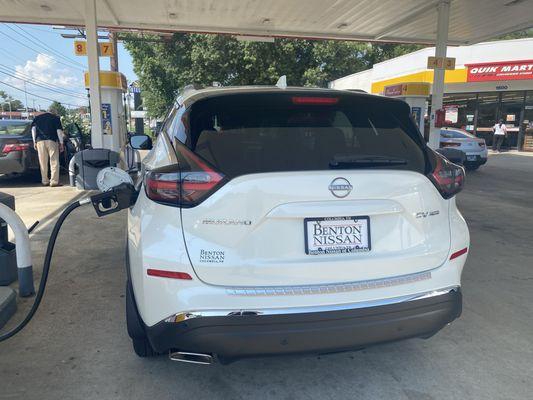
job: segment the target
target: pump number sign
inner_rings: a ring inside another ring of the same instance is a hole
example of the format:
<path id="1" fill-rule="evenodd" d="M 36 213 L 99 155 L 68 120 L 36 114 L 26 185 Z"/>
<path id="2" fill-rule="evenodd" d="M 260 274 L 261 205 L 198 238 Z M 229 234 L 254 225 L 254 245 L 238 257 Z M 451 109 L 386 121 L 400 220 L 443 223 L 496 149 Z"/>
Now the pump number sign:
<path id="1" fill-rule="evenodd" d="M 111 42 L 99 42 L 99 56 L 106 57 L 111 57 L 114 55 L 113 46 Z M 83 56 L 87 55 L 87 41 L 75 41 L 74 44 L 75 55 L 79 56 Z"/>

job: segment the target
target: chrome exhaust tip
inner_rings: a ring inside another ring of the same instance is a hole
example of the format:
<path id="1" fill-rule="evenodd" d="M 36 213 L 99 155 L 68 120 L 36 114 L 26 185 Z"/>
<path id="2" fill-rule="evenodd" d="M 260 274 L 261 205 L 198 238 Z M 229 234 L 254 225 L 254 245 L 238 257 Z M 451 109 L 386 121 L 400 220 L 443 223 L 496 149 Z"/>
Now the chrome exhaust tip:
<path id="1" fill-rule="evenodd" d="M 169 352 L 169 359 L 173 361 L 177 361 L 181 362 L 199 364 L 208 365 L 213 363 L 214 361 L 212 356 L 208 354 L 195 353 L 185 352 Z"/>

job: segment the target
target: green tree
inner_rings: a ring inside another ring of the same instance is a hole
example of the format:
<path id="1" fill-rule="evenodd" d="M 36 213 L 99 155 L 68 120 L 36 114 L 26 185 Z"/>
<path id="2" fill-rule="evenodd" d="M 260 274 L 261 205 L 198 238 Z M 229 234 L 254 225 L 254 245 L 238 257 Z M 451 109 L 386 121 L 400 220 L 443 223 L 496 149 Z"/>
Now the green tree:
<path id="1" fill-rule="evenodd" d="M 90 141 L 90 129 L 84 121 L 80 113 L 84 113 L 87 111 L 81 107 L 80 108 L 67 110 L 65 115 L 61 117 L 62 125 L 65 131 L 69 134 L 74 134 L 77 130 L 75 125 L 80 129 L 82 136 L 84 136 L 87 143 Z"/>
<path id="2" fill-rule="evenodd" d="M 67 110 L 60 102 L 54 101 L 53 101 L 50 106 L 49 105 L 48 111 L 57 115 L 61 117 L 65 117 L 67 114 Z"/>
<path id="3" fill-rule="evenodd" d="M 533 37 L 533 28 L 529 29 L 528 29 L 511 33 L 504 35 L 494 39 L 495 40 L 507 40 L 516 39 L 529 38 Z"/>
<path id="4" fill-rule="evenodd" d="M 20 110 L 18 109 L 23 109 L 24 107 L 23 103 L 19 100 L 15 99 L 4 91 L 0 91 L 1 104 L 1 108 L 5 111 L 9 111 L 10 109 L 13 111 Z"/>
<path id="5" fill-rule="evenodd" d="M 152 116 L 161 116 L 166 111 L 180 89 L 189 84 L 210 85 L 215 81 L 227 86 L 232 85 L 273 85 L 281 75 L 286 75 L 288 84 L 292 86 L 327 86 L 328 81 L 369 68 L 375 63 L 418 49 L 420 46 L 400 45 L 380 45 L 356 42 L 299 40 L 291 39 L 278 39 L 273 43 L 237 41 L 234 37 L 223 35 L 183 34 L 176 33 L 169 39 L 162 40 L 155 36 L 130 34 L 126 37 L 125 46 L 132 56 L 134 69 L 138 76 L 143 93 L 143 104 Z"/>

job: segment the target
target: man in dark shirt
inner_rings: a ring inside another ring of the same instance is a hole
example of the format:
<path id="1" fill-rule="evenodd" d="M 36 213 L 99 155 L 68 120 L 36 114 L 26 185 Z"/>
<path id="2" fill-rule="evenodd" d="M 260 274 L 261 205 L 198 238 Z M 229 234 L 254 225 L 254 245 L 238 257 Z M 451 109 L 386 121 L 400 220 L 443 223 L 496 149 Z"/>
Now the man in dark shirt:
<path id="1" fill-rule="evenodd" d="M 59 153 L 64 151 L 64 135 L 63 130 L 59 116 L 53 114 L 49 112 L 36 116 L 32 123 L 32 135 L 35 149 L 37 149 L 43 186 L 60 186 L 59 181 Z M 51 169 L 50 180 L 48 177 L 48 165 L 49 161 Z"/>

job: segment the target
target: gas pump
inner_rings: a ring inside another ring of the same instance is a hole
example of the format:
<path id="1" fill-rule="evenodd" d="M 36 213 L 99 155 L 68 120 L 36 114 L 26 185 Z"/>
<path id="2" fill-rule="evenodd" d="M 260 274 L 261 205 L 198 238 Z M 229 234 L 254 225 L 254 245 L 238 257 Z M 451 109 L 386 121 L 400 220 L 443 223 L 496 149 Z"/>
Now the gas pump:
<path id="1" fill-rule="evenodd" d="M 118 164 L 125 168 L 129 168 L 119 155 L 126 153 L 127 130 L 123 96 L 127 89 L 127 84 L 125 76 L 119 72 L 109 71 L 100 71 L 102 125 L 101 129 L 92 129 L 91 136 L 92 149 L 86 149 L 77 153 L 69 162 L 69 180 L 71 185 L 83 190 L 92 190 L 97 188 L 95 180 L 97 172 L 105 167 L 114 166 Z M 85 72 L 85 87 L 89 88 L 90 82 L 89 73 Z M 127 162 L 130 157 L 125 157 Z"/>
<path id="2" fill-rule="evenodd" d="M 126 143 L 127 137 L 126 119 L 123 102 L 123 94 L 127 89 L 127 82 L 125 76 L 119 72 L 107 71 L 101 71 L 100 75 L 102 122 L 102 129 L 100 134 L 93 130 L 91 139 L 93 148 L 102 148 L 114 151 L 120 153 Z M 89 89 L 90 80 L 88 71 L 84 75 L 85 87 Z"/>
<path id="3" fill-rule="evenodd" d="M 423 82 L 409 82 L 386 86 L 383 94 L 388 97 L 393 97 L 401 99 L 408 103 L 411 108 L 411 114 L 421 133 L 424 134 L 424 120 L 427 110 L 427 99 L 430 93 L 430 84 Z"/>

